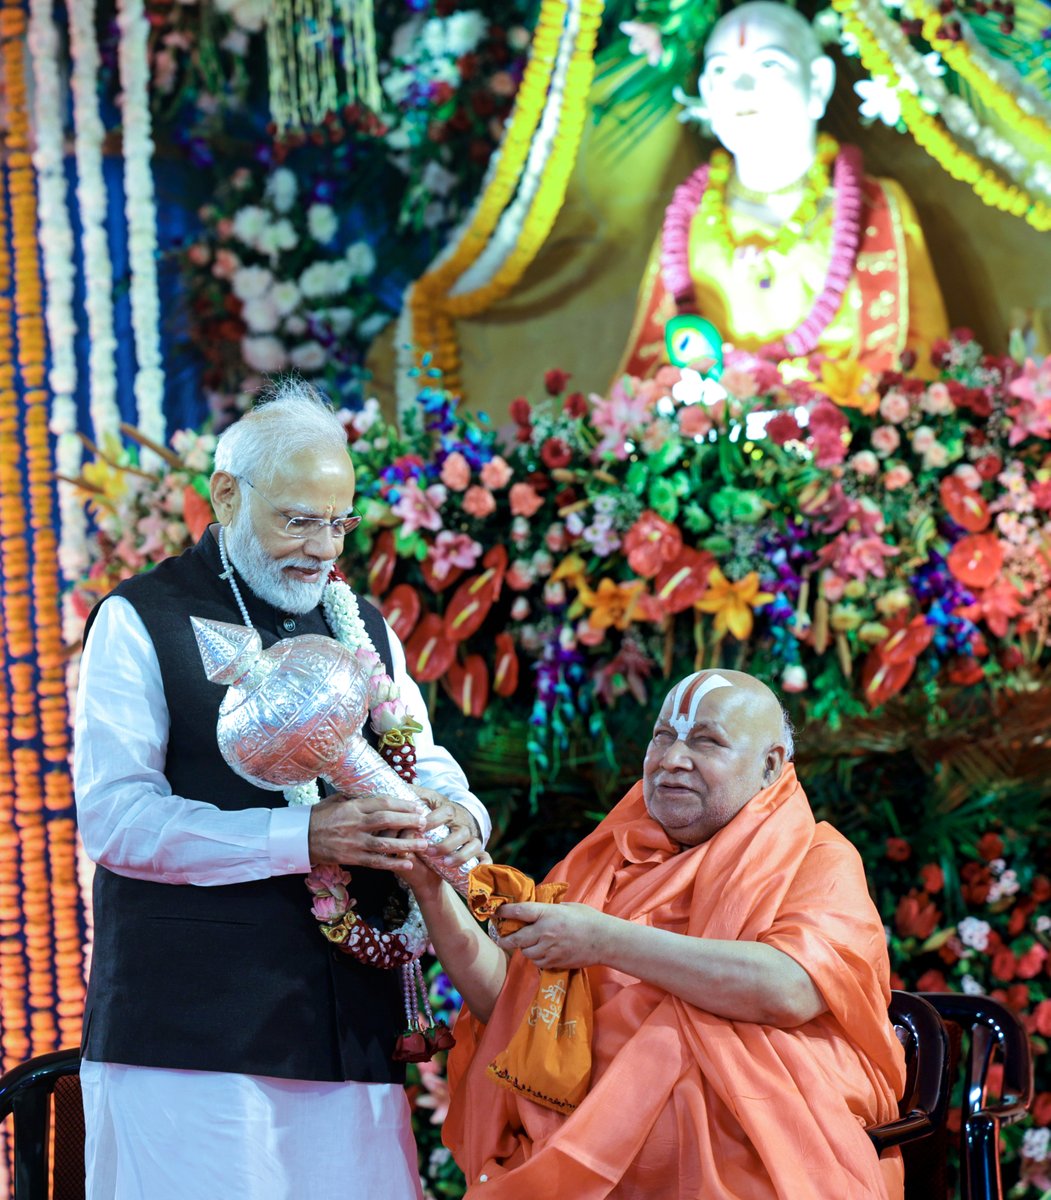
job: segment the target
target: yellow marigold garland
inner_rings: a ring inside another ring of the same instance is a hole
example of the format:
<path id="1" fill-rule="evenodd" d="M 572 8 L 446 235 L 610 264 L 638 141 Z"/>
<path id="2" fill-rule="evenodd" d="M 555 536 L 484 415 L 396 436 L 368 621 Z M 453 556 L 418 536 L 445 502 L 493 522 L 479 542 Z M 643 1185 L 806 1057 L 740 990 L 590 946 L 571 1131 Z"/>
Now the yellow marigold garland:
<path id="1" fill-rule="evenodd" d="M 922 36 L 937 51 L 948 66 L 967 83 L 988 107 L 1004 120 L 1014 133 L 1020 134 L 1041 148 L 1047 156 L 1051 156 L 1051 131 L 1044 121 L 1023 109 L 1014 95 L 989 75 L 975 60 L 971 49 L 964 40 L 956 41 L 937 35 L 946 18 L 923 0 L 910 0 L 910 7 L 915 17 L 922 21 Z"/>
<path id="2" fill-rule="evenodd" d="M 1023 189 L 1005 182 L 992 170 L 957 145 L 954 139 L 936 119 L 924 110 L 918 98 L 903 87 L 891 60 L 853 9 L 853 0 L 832 0 L 833 8 L 843 16 L 845 29 L 856 39 L 862 64 L 872 76 L 885 78 L 897 91 L 903 121 L 918 144 L 952 177 L 968 184 L 986 205 L 1021 217 L 1042 233 L 1051 230 L 1051 207 L 1034 199 Z"/>
<path id="3" fill-rule="evenodd" d="M 603 6 L 601 0 L 585 0 L 563 91 L 558 135 L 543 169 L 543 175 L 515 245 L 489 282 L 465 295 L 449 296 L 450 289 L 485 249 L 503 211 L 513 197 L 544 110 L 563 29 L 565 0 L 546 0 L 542 6 L 528 64 L 493 175 L 454 251 L 416 283 L 409 301 L 415 345 L 431 354 L 434 365 L 442 371 L 445 385 L 455 390 L 459 387 L 459 356 L 454 319 L 481 313 L 515 286 L 546 238 L 560 208 L 575 160 L 585 121 L 587 98 L 594 67 L 593 55 Z"/>

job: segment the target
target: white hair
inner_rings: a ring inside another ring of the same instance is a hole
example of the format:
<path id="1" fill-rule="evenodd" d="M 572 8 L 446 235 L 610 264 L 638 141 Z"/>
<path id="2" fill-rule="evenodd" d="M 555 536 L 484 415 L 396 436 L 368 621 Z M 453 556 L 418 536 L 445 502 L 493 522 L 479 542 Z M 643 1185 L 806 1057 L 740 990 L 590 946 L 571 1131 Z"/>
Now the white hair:
<path id="1" fill-rule="evenodd" d="M 347 442 L 346 431 L 326 398 L 318 388 L 297 377 L 287 377 L 268 386 L 252 410 L 221 434 L 216 445 L 214 470 L 249 479 L 256 486 L 265 490 L 272 482 L 282 462 L 307 449 L 323 447 L 346 451 Z"/>
<path id="2" fill-rule="evenodd" d="M 788 713 L 784 705 L 780 705 L 782 722 L 781 737 L 785 752 L 785 761 L 792 761 L 795 753 L 794 731 L 792 723 Z"/>

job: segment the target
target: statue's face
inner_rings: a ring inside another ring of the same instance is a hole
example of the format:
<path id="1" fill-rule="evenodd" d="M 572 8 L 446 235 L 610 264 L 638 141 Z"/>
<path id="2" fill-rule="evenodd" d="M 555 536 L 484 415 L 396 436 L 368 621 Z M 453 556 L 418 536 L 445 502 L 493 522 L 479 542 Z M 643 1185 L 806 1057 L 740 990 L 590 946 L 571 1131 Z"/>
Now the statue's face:
<path id="1" fill-rule="evenodd" d="M 749 6 L 729 14 L 719 22 L 708 41 L 700 86 L 714 133 L 732 154 L 761 152 L 775 155 L 782 147 L 795 146 L 812 137 L 816 120 L 823 113 L 827 95 L 816 76 L 824 73 L 817 64 L 830 64 L 828 59 L 811 59 L 797 32 L 786 22 Z"/>

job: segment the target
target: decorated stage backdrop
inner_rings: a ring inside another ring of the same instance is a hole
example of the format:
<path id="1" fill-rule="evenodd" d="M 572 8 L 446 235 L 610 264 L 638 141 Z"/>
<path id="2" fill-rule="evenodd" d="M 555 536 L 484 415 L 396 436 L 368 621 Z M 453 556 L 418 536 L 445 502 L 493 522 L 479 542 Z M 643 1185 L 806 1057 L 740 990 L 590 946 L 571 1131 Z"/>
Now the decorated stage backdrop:
<path id="1" fill-rule="evenodd" d="M 699 4 L 528 3 L 319 5 L 330 39 L 300 38 L 296 2 L 53 4 L 0 5 L 5 125 L 0 240 L 0 620 L 0 1026 L 4 1066 L 78 1039 L 90 929 L 86 865 L 77 856 L 67 754 L 77 641 L 89 606 L 120 579 L 182 549 L 205 527 L 213 434 L 241 410 L 266 374 L 292 369 L 324 386 L 344 410 L 365 519 L 341 564 L 354 584 L 379 600 L 431 697 L 436 726 L 494 812 L 498 854 L 541 873 L 605 812 L 637 774 L 650 723 L 670 680 L 699 666 L 743 667 L 784 693 L 800 731 L 801 770 L 815 806 L 860 846 L 887 929 L 896 978 L 906 987 L 991 991 L 1023 1015 L 1037 1053 L 1038 1102 L 1028 1122 L 1006 1133 L 1014 1194 L 1036 1198 L 1050 1190 L 1051 880 L 1046 809 L 1051 538 L 1051 365 L 1042 355 L 1041 253 L 1049 220 L 1046 12 L 1038 5 L 962 6 L 949 12 L 845 2 L 819 15 L 842 69 L 830 118 L 838 135 L 915 148 L 928 173 L 903 180 L 931 212 L 992 212 L 953 243 L 926 220 L 936 270 L 952 257 L 978 262 L 1003 299 L 970 296 L 985 343 L 961 329 L 908 369 L 874 374 L 847 360 L 794 371 L 726 346 L 721 372 L 706 363 L 610 382 L 628 332 L 636 282 L 682 159 L 670 91 L 684 84 L 715 11 Z M 459 1195 L 462 1185 L 436 1137 L 447 1098 L 442 1067 L 426 1064 L 413 1084 L 423 1173 L 433 1195 Z M 620 261 L 603 237 L 639 266 L 593 276 L 573 264 Z M 577 329 L 568 364 L 542 329 Z M 985 241 L 1027 260 L 1001 277 Z M 390 383 L 382 405 L 373 400 L 365 356 Z M 644 205 L 625 196 L 632 186 L 653 205 L 650 227 L 633 236 Z M 948 294 L 955 324 L 968 320 L 966 286 Z M 455 1009 L 447 980 L 432 968 L 435 1004 Z M 648 173 L 631 183 L 633 158 L 662 146 Z M 880 132 L 857 125 L 857 105 Z"/>

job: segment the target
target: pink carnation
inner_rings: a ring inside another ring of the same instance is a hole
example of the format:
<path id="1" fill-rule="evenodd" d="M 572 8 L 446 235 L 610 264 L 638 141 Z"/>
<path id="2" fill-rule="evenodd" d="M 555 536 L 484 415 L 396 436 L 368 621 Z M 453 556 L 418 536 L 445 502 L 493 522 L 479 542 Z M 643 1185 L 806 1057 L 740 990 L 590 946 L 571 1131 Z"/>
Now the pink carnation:
<path id="1" fill-rule="evenodd" d="M 473 485 L 464 493 L 463 502 L 463 509 L 470 515 L 478 519 L 482 519 L 495 511 L 496 503 L 492 493 L 487 487 Z"/>
<path id="2" fill-rule="evenodd" d="M 471 469 L 465 457 L 459 451 L 454 451 L 447 456 L 442 466 L 440 477 L 443 483 L 452 491 L 461 492 L 469 485 L 471 476 Z"/>
<path id="3" fill-rule="evenodd" d="M 891 491 L 899 490 L 905 487 L 912 480 L 912 471 L 905 465 L 896 465 L 886 472 L 883 477 L 883 484 L 886 490 Z"/>
<path id="4" fill-rule="evenodd" d="M 480 473 L 480 477 L 483 484 L 490 489 L 498 490 L 504 487 L 510 480 L 513 474 L 512 469 L 503 458 L 497 455 L 482 466 Z"/>
<path id="5" fill-rule="evenodd" d="M 510 499 L 512 515 L 529 518 L 536 513 L 543 503 L 542 498 L 531 484 L 521 482 L 513 485 L 510 490 Z"/>
<path id="6" fill-rule="evenodd" d="M 879 411 L 884 420 L 896 425 L 902 423 L 909 414 L 911 405 L 907 397 L 899 391 L 889 391 L 881 401 Z"/>

